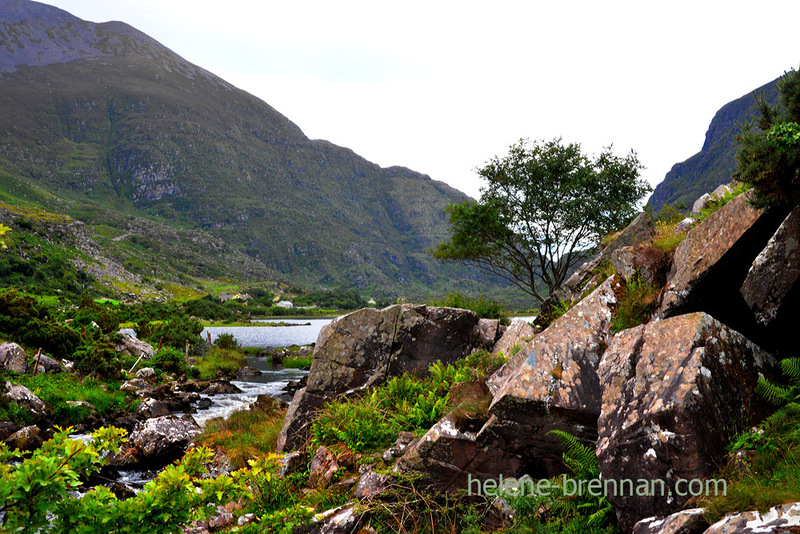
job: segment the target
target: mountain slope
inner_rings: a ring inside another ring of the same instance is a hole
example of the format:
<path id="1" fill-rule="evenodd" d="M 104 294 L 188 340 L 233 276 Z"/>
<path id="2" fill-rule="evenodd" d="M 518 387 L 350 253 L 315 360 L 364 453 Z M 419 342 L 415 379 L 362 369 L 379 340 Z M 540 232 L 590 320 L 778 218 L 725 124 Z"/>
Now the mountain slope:
<path id="1" fill-rule="evenodd" d="M 711 122 L 701 151 L 683 162 L 675 164 L 663 180 L 656 188 L 648 201 L 648 205 L 657 211 L 665 206 L 680 203 L 690 209 L 695 199 L 703 194 L 714 190 L 718 185 L 728 183 L 736 169 L 735 155 L 738 149 L 736 136 L 739 132 L 738 124 L 751 120 L 755 114 L 753 93 L 749 93 L 723 106 L 715 115 Z M 774 104 L 778 103 L 777 79 L 753 91 L 757 94 L 762 92 L 769 103 Z"/>
<path id="2" fill-rule="evenodd" d="M 18 179 L 32 181 L 61 199 L 72 217 L 115 225 L 120 214 L 153 219 L 179 228 L 205 231 L 293 280 L 313 285 L 353 284 L 367 288 L 396 288 L 420 294 L 453 278 L 478 278 L 467 270 L 438 264 L 424 252 L 447 237 L 445 206 L 467 196 L 424 175 L 400 167 L 383 169 L 348 150 L 324 141 L 309 140 L 296 125 L 262 101 L 185 60 L 137 30 L 118 22 L 99 24 L 82 21 L 61 10 L 33 2 L 0 0 L 0 102 L 0 169 Z"/>

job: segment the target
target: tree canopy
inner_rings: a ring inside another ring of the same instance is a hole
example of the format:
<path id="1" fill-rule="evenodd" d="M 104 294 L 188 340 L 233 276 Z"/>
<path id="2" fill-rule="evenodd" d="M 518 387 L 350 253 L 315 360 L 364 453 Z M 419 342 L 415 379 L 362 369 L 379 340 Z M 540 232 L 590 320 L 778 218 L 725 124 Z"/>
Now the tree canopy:
<path id="1" fill-rule="evenodd" d="M 770 106 L 762 96 L 756 96 L 757 106 L 760 117 L 756 120 L 741 125 L 742 131 L 738 139 L 740 146 L 737 156 L 738 169 L 733 177 L 754 186 L 753 204 L 761 207 L 771 205 L 794 205 L 800 202 L 800 73 L 792 69 L 781 78 L 778 85 L 780 104 L 776 107 Z"/>
<path id="2" fill-rule="evenodd" d="M 631 220 L 637 211 L 636 203 L 650 190 L 649 185 L 638 177 L 642 167 L 634 150 L 624 157 L 615 156 L 608 146 L 595 159 L 583 154 L 578 143 L 563 144 L 561 137 L 548 141 L 521 140 L 510 147 L 507 155 L 493 158 L 477 172 L 485 181 L 480 200 L 448 205 L 451 238 L 431 251 L 439 259 L 472 264 L 509 281 L 540 301 L 562 284 L 567 276 L 578 263 L 584 261 L 603 236 L 621 228 Z"/>

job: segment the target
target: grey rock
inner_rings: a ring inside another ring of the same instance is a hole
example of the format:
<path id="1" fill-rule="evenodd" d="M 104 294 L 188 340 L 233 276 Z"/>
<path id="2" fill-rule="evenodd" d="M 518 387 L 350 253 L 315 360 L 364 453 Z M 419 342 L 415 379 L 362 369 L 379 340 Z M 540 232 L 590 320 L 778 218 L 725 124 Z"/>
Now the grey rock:
<path id="1" fill-rule="evenodd" d="M 22 347 L 15 343 L 4 343 L 0 345 L 0 369 L 14 372 L 20 374 L 25 374 L 28 370 L 27 355 Z"/>
<path id="2" fill-rule="evenodd" d="M 707 207 L 711 197 L 710 193 L 706 193 L 701 196 L 693 203 L 691 211 L 691 215 L 699 215 L 701 211 Z"/>
<path id="3" fill-rule="evenodd" d="M 787 297 L 796 286 L 800 275 L 800 207 L 796 207 L 781 224 L 764 249 L 755 259 L 740 290 L 742 295 L 759 323 L 769 327 L 787 304 Z"/>
<path id="4" fill-rule="evenodd" d="M 701 508 L 694 508 L 681 511 L 664 518 L 651 517 L 638 522 L 633 526 L 632 534 L 702 534 L 708 528 L 709 524 L 705 517 L 705 510 Z"/>
<path id="5" fill-rule="evenodd" d="M 39 427 L 34 425 L 25 427 L 19 430 L 7 438 L 5 442 L 10 448 L 22 451 L 32 451 L 37 449 L 42 445 L 43 441 Z"/>
<path id="6" fill-rule="evenodd" d="M 145 341 L 139 339 L 127 333 L 122 333 L 120 342 L 118 342 L 116 348 L 117 352 L 124 352 L 136 359 L 143 357 L 144 360 L 148 360 L 155 356 L 155 351 L 151 345 Z"/>
<path id="7" fill-rule="evenodd" d="M 734 514 L 727 516 L 707 529 L 704 534 L 788 534 L 800 532 L 800 502 L 783 504 L 772 508 L 765 514 L 754 511 Z"/>
<path id="8" fill-rule="evenodd" d="M 168 415 L 162 417 L 152 418 L 138 424 L 136 428 L 129 438 L 129 442 L 139 451 L 143 460 L 163 463 L 167 463 L 183 454 L 188 446 L 201 432 L 200 428 L 191 416 L 178 417 L 173 415 Z"/>
<path id="9" fill-rule="evenodd" d="M 148 382 L 141 378 L 135 378 L 125 382 L 120 386 L 120 390 L 126 393 L 133 395 L 137 394 L 138 392 L 146 389 L 150 387 Z"/>
<path id="10" fill-rule="evenodd" d="M 391 484 L 392 478 L 387 475 L 377 473 L 371 470 L 360 475 L 354 494 L 355 497 L 360 500 L 371 500 L 377 496 L 387 491 Z"/>
<path id="11" fill-rule="evenodd" d="M 7 391 L 6 390 L 5 396 L 15 402 L 21 407 L 32 412 L 36 415 L 40 415 L 44 413 L 46 408 L 45 403 L 24 386 L 17 384 L 13 384 L 10 382 L 6 382 L 5 386 Z"/>
<path id="12" fill-rule="evenodd" d="M 136 378 L 144 379 L 153 378 L 155 375 L 155 370 L 151 367 L 145 367 L 136 372 Z"/>

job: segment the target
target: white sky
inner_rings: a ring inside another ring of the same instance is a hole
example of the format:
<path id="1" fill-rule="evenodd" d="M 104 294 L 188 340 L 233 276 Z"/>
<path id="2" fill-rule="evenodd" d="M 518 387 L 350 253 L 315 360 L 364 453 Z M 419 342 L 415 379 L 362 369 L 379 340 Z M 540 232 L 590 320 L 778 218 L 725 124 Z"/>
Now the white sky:
<path id="1" fill-rule="evenodd" d="M 266 101 L 298 125 L 309 137 L 329 140 L 383 166 L 402 165 L 430 175 L 477 198 L 480 184 L 474 170 L 522 137 L 576 141 L 593 155 L 612 142 L 619 156 L 634 148 L 645 166 L 644 177 L 655 186 L 672 166 L 700 150 L 709 121 L 720 107 L 800 65 L 800 38 L 792 28 L 800 16 L 800 2 L 795 0 L 725 1 L 563 1 L 513 0 L 474 1 L 288 0 L 49 0 L 53 4 L 81 18 L 97 22 L 121 20 L 150 35 L 180 55 Z"/>

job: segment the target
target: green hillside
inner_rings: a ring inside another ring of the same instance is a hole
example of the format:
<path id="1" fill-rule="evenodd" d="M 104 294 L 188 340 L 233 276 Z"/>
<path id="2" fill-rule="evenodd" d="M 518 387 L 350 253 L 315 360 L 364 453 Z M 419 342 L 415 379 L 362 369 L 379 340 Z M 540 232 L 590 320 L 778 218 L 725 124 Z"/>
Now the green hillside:
<path id="1" fill-rule="evenodd" d="M 147 247 L 172 268 L 191 276 L 226 271 L 231 252 L 249 257 L 249 262 L 240 259 L 232 275 L 252 275 L 254 270 L 312 287 L 323 285 L 349 285 L 380 293 L 424 294 L 484 283 L 477 274 L 457 266 L 440 265 L 425 252 L 448 236 L 444 206 L 467 198 L 460 191 L 403 167 L 381 168 L 345 148 L 306 137 L 298 127 L 267 104 L 185 60 L 133 28 L 119 22 L 96 24 L 82 21 L 61 10 L 33 2 L 1 0 L 0 9 L 0 137 L 0 176 L 3 194 L 82 221 L 113 241 L 121 262 L 138 275 L 152 274 L 153 269 L 134 260 Z M 192 236 L 194 252 L 181 253 L 176 231 Z M 192 264 L 202 252 L 204 240 L 215 245 L 205 254 L 204 267 Z"/>

